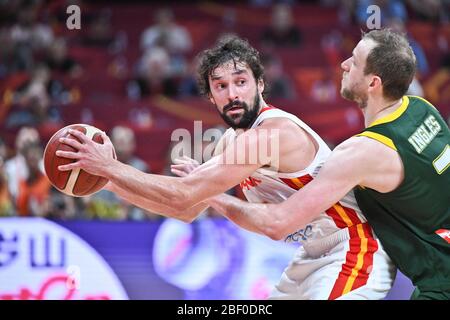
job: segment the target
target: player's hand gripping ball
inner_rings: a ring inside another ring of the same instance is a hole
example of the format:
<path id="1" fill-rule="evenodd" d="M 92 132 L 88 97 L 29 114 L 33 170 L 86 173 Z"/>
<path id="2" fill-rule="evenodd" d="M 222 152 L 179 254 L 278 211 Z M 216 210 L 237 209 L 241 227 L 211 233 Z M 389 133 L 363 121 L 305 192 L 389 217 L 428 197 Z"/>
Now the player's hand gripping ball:
<path id="1" fill-rule="evenodd" d="M 62 171 L 58 170 L 58 166 L 71 163 L 77 160 L 56 156 L 56 150 L 77 152 L 76 149 L 59 141 L 60 138 L 69 138 L 79 140 L 74 136 L 68 133 L 68 129 L 78 130 L 97 143 L 103 144 L 103 140 L 101 136 L 102 131 L 95 127 L 84 124 L 74 124 L 65 127 L 56 132 L 49 140 L 44 151 L 44 165 L 46 174 L 52 185 L 60 191 L 68 195 L 80 197 L 90 195 L 102 189 L 108 183 L 108 179 L 95 175 L 93 175 L 81 169 L 75 169 L 68 171 Z M 115 151 L 113 151 L 114 155 L 115 158 Z"/>

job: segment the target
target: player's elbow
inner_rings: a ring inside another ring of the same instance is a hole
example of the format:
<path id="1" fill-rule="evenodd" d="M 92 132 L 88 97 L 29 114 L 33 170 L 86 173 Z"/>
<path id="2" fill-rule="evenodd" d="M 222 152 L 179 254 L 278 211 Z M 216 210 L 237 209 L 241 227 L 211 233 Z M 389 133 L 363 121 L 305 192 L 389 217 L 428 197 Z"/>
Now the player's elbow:
<path id="1" fill-rule="evenodd" d="M 183 212 L 187 210 L 190 207 L 189 202 L 188 200 L 177 197 L 179 198 L 173 199 L 175 200 L 171 202 L 171 206 L 177 211 L 179 212 Z"/>
<path id="2" fill-rule="evenodd" d="M 180 179 L 180 183 L 175 193 L 174 193 L 169 205 L 178 211 L 183 212 L 187 211 L 202 200 L 198 195 L 199 193 L 195 187 L 190 183 L 183 178 L 178 178 Z"/>
<path id="3" fill-rule="evenodd" d="M 194 205 L 196 203 L 193 203 L 192 198 L 189 193 L 184 190 L 180 190 L 177 194 L 176 196 L 171 199 L 170 200 L 170 206 L 179 212 L 184 212 Z"/>
<path id="4" fill-rule="evenodd" d="M 279 227 L 274 225 L 275 226 L 272 226 L 268 227 L 264 233 L 271 239 L 277 241 L 281 240 L 285 238 L 285 234 L 284 230 Z"/>
<path id="5" fill-rule="evenodd" d="M 269 231 L 271 232 L 266 232 L 266 235 L 271 239 L 275 241 L 280 241 L 282 239 L 281 235 L 277 232 L 273 232 Z"/>
<path id="6" fill-rule="evenodd" d="M 278 218 L 276 214 L 275 213 L 275 218 L 271 219 L 270 221 L 267 225 L 264 232 L 267 236 L 273 240 L 277 241 L 285 239 L 285 238 L 288 234 L 288 227 L 289 227 L 286 222 L 286 219 L 283 219 L 283 217 Z"/>
<path id="7" fill-rule="evenodd" d="M 191 224 L 195 219 L 195 217 L 191 216 L 184 215 L 180 215 L 177 219 L 187 224 Z"/>

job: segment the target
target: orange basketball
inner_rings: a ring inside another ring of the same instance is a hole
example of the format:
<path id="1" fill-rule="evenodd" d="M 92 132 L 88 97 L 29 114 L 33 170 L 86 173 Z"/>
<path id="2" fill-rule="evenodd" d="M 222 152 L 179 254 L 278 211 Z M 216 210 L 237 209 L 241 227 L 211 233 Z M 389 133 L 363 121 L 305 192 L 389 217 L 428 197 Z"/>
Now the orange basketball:
<path id="1" fill-rule="evenodd" d="M 98 191 L 104 187 L 108 181 L 106 178 L 90 174 L 83 170 L 77 169 L 69 171 L 62 171 L 58 170 L 58 166 L 68 164 L 77 160 L 64 158 L 56 156 L 56 150 L 69 151 L 77 151 L 73 147 L 59 142 L 60 137 L 65 137 L 78 139 L 66 131 L 72 129 L 80 131 L 96 142 L 102 144 L 101 130 L 92 126 L 84 124 L 74 124 L 65 127 L 56 132 L 49 140 L 44 151 L 44 165 L 46 174 L 52 185 L 60 191 L 68 195 L 80 197 L 90 195 Z"/>

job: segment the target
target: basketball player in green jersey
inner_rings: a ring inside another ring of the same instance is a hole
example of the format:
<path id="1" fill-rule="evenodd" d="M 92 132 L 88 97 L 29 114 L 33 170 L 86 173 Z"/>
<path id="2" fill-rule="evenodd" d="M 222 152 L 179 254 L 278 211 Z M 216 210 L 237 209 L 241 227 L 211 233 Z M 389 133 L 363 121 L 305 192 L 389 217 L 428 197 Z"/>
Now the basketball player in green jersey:
<path id="1" fill-rule="evenodd" d="M 387 115 L 376 119 L 370 123 L 366 121 L 367 128 L 358 135 L 376 140 L 397 153 L 397 163 L 401 163 L 402 169 L 397 171 L 400 183 L 395 189 L 384 192 L 362 186 L 355 189 L 355 196 L 360 206 L 391 257 L 400 270 L 412 280 L 416 287 L 412 299 L 450 299 L 450 132 L 448 126 L 439 113 L 429 102 L 419 97 L 403 96 L 399 106 Z M 384 74 L 390 79 L 389 74 L 397 74 L 392 84 L 383 85 L 384 96 L 391 93 L 392 101 L 407 89 L 407 86 L 396 88 L 396 83 L 401 84 L 405 80 L 413 76 L 405 72 L 408 68 L 401 63 L 397 64 L 398 59 L 412 60 L 414 57 L 404 38 L 386 31 L 375 31 L 365 37 L 374 45 L 366 62 L 365 73 L 379 74 L 382 83 Z M 351 90 L 344 88 L 343 93 L 345 98 L 352 98 Z M 392 86 L 392 92 L 386 89 Z M 386 161 L 380 157 L 378 161 Z"/>
<path id="2" fill-rule="evenodd" d="M 273 238 L 281 239 L 286 235 L 304 226 L 320 212 L 335 203 L 353 187 L 359 205 L 389 255 L 401 272 L 410 278 L 416 287 L 411 299 L 450 299 L 450 131 L 438 111 L 423 98 L 404 95 L 415 74 L 416 58 L 405 37 L 387 30 L 375 30 L 363 35 L 362 39 L 355 48 L 351 57 L 342 63 L 343 75 L 341 93 L 343 97 L 358 104 L 364 115 L 366 129 L 361 133 L 345 141 L 335 149 L 320 171 L 316 178 L 284 202 L 277 204 L 263 204 L 247 203 L 225 195 L 210 199 L 208 203 L 238 225 L 252 227 L 272 234 Z"/>

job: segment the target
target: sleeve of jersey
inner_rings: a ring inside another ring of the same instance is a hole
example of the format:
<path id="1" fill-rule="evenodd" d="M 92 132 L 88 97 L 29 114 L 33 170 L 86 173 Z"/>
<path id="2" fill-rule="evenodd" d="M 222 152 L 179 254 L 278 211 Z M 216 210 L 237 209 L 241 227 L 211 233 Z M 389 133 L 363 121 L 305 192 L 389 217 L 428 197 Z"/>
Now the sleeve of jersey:
<path id="1" fill-rule="evenodd" d="M 391 139 L 384 135 L 371 131 L 366 130 L 361 133 L 356 135 L 357 136 L 364 136 L 378 141 L 392 149 L 396 151 L 397 151 L 397 149 L 394 143 Z"/>

